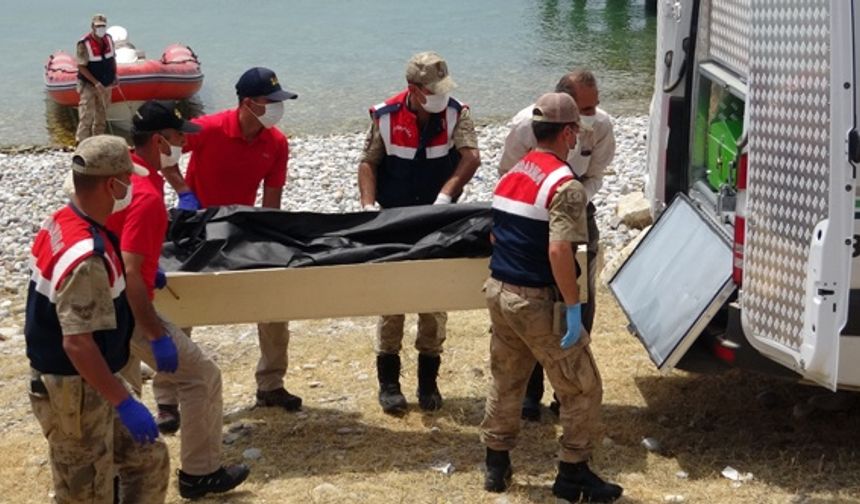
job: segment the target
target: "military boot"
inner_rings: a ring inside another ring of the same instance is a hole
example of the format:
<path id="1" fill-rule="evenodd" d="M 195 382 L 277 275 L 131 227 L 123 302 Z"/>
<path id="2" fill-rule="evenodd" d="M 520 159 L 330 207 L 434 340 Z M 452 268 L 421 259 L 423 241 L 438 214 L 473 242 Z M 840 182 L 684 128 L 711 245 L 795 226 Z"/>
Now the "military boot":
<path id="1" fill-rule="evenodd" d="M 615 501 L 623 494 L 622 486 L 606 482 L 590 470 L 586 462 L 573 463 L 559 462 L 559 472 L 552 488 L 553 495 L 560 499 L 572 502 L 598 502 L 603 503 Z"/>
<path id="2" fill-rule="evenodd" d="M 434 411 L 440 409 L 442 405 L 442 398 L 437 386 L 437 378 L 441 360 L 440 356 L 434 356 L 423 354 L 419 354 L 418 359 L 418 386 L 417 395 L 421 409 L 428 411 Z"/>
<path id="3" fill-rule="evenodd" d="M 164 435 L 173 434 L 179 431 L 181 419 L 178 405 L 158 404 L 157 409 L 156 423 L 159 431 Z"/>
<path id="4" fill-rule="evenodd" d="M 486 469 L 484 487 L 485 491 L 499 493 L 504 492 L 510 486 L 512 478 L 512 470 L 508 451 L 499 451 L 488 448 L 486 450 Z"/>
<path id="5" fill-rule="evenodd" d="M 400 358 L 398 354 L 388 354 L 385 353 L 377 355 L 377 367 L 378 379 L 380 387 L 379 394 L 379 402 L 384 412 L 388 414 L 399 415 L 405 413 L 407 408 L 407 404 L 406 399 L 402 393 L 400 387 L 399 379 L 400 373 Z"/>

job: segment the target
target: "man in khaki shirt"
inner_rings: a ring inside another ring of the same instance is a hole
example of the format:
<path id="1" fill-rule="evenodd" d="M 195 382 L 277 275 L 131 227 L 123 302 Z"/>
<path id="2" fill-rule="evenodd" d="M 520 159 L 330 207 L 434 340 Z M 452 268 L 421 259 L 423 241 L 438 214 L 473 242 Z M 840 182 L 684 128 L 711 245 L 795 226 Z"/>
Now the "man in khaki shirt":
<path id="1" fill-rule="evenodd" d="M 480 164 L 477 139 L 469 107 L 449 95 L 455 84 L 449 74 L 446 61 L 435 52 L 425 52 L 413 55 L 406 67 L 407 89 L 370 108 L 371 123 L 358 171 L 358 180 L 362 209 L 371 210 L 418 205 L 449 204 L 456 201 Z M 406 400 L 400 389 L 400 352 L 404 329 L 404 315 L 381 316 L 378 326 L 376 345 L 380 405 L 385 413 L 402 415 L 406 410 Z M 443 400 L 436 384 L 441 359 L 442 346 L 446 336 L 447 313 L 419 313 L 415 347 L 418 351 L 418 400 L 422 410 L 438 410 Z"/>
<path id="2" fill-rule="evenodd" d="M 586 251 L 588 261 L 586 270 L 589 292 L 595 292 L 599 243 L 599 231 L 596 220 L 596 209 L 592 201 L 603 184 L 604 172 L 614 158 L 616 146 L 611 116 L 599 107 L 599 91 L 596 77 L 589 70 L 577 69 L 562 75 L 554 91 L 568 93 L 575 101 L 579 110 L 581 122 L 576 147 L 570 150 L 566 159 L 577 178 L 583 184 L 588 200 L 587 208 L 589 239 Z M 511 129 L 507 136 L 499 167 L 500 176 L 506 173 L 530 150 L 536 146 L 536 140 L 531 128 L 533 104 L 524 108 L 514 116 L 510 123 Z M 530 380 L 523 406 L 522 417 L 527 420 L 538 421 L 541 415 L 540 404 L 544 391 L 542 369 L 537 365 Z M 592 329 L 596 307 L 596 296 L 589 296 L 589 300 L 583 306 L 583 325 L 588 332 Z M 558 403 L 554 400 L 550 406 L 553 411 L 558 412 Z"/>
<path id="3" fill-rule="evenodd" d="M 78 67 L 78 75 L 77 90 L 80 96 L 78 108 L 79 120 L 75 138 L 78 143 L 88 137 L 105 133 L 107 109 L 111 103 L 112 88 L 118 84 L 114 42 L 110 35 L 106 33 L 107 24 L 106 17 L 102 14 L 95 14 L 91 22 L 91 31 L 82 37 L 76 44 L 76 59 Z"/>
<path id="4" fill-rule="evenodd" d="M 509 451 L 515 447 L 520 428 L 520 406 L 529 377 L 537 362 L 543 366 L 561 404 L 560 420 L 563 433 L 560 442 L 558 473 L 552 491 L 555 496 L 573 502 L 610 502 L 621 496 L 621 487 L 604 481 L 591 471 L 588 465 L 599 420 L 602 385 L 590 347 L 590 335 L 582 326 L 582 307 L 577 282 L 576 247 L 588 243 L 585 206 L 588 198 L 565 159 L 576 143 L 580 117 L 574 100 L 566 93 L 547 93 L 536 101 L 532 116 L 536 147 L 522 158 L 498 183 L 493 196 L 493 252 L 490 263 L 491 276 L 483 286 L 492 324 L 490 363 L 492 378 L 481 429 L 481 437 L 486 446 L 485 490 L 503 493 L 511 484 L 512 471 Z"/>

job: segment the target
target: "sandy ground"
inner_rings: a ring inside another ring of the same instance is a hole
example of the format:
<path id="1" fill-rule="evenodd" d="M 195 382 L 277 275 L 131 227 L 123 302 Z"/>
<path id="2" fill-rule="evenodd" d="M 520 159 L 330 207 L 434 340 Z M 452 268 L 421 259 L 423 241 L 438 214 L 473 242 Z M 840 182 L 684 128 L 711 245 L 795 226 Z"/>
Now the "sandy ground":
<path id="1" fill-rule="evenodd" d="M 253 370 L 257 356 L 256 333 L 252 325 L 199 329 L 194 338 L 218 357 L 224 376 L 225 428 L 235 440 L 223 450 L 226 461 L 241 461 L 246 448 L 261 449 L 263 458 L 249 462 L 253 473 L 239 491 L 200 502 L 255 503 L 333 502 L 500 503 L 554 502 L 550 490 L 555 472 L 555 455 L 560 428 L 547 408 L 542 422 L 524 424 L 519 447 L 512 455 L 515 470 L 514 485 L 506 495 L 488 494 L 482 490 L 483 449 L 478 434 L 488 380 L 488 318 L 484 311 L 451 313 L 440 382 L 446 405 L 439 413 L 425 414 L 414 405 L 416 351 L 411 347 L 404 350 L 403 388 L 413 405 L 405 418 L 386 417 L 378 408 L 372 340 L 375 321 L 370 318 L 294 322 L 288 388 L 305 399 L 304 411 L 297 414 L 253 407 Z M 733 372 L 717 376 L 657 373 L 639 342 L 626 333 L 624 317 L 606 290 L 602 290 L 593 345 L 605 386 L 603 414 L 605 437 L 598 441 L 593 466 L 599 473 L 625 486 L 624 503 L 860 503 L 860 412 L 856 406 L 847 413 L 816 413 L 802 420 L 794 420 L 791 408 L 821 390 Z M 50 483 L 47 446 L 31 413 L 25 389 L 27 362 L 21 337 L 13 336 L 0 344 L 0 454 L 0 502 L 31 503 L 47 502 Z M 753 480 L 735 485 L 719 474 L 728 465 L 753 476 Z M 168 437 L 173 467 L 178 467 L 178 437 Z M 644 436 L 659 440 L 659 450 L 651 453 L 640 444 Z M 179 501 L 173 474 L 167 501 Z M 451 463 L 455 469 L 448 475 L 434 468 Z M 770 400 L 767 405 L 756 397 L 767 390 Z M 154 407 L 148 386 L 144 401 Z"/>

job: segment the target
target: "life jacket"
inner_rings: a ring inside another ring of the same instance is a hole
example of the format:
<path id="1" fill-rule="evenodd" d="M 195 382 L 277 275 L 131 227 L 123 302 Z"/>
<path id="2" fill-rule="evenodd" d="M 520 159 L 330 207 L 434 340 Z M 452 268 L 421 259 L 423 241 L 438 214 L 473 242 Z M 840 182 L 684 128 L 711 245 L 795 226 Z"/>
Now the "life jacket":
<path id="1" fill-rule="evenodd" d="M 100 42 L 92 33 L 88 33 L 79 40 L 79 43 L 83 43 L 87 51 L 88 59 L 87 68 L 99 82 L 106 86 L 112 84 L 116 79 L 116 73 L 115 52 L 114 43 L 110 35 L 106 34 Z M 78 79 L 88 84 L 90 82 L 78 72 Z"/>
<path id="2" fill-rule="evenodd" d="M 501 178 L 495 189 L 492 203 L 494 244 L 490 265 L 493 277 L 501 281 L 526 287 L 543 287 L 555 284 L 548 256 L 549 238 L 549 207 L 560 185 L 575 178 L 569 165 L 552 153 L 534 150 L 527 154 L 508 172 Z"/>
<path id="3" fill-rule="evenodd" d="M 463 108 L 468 106 L 451 97 L 446 110 L 431 116 L 422 133 L 419 128 L 417 115 L 406 106 L 408 91 L 404 91 L 370 108 L 371 118 L 377 125 L 385 147 L 386 155 L 377 170 L 377 202 L 384 208 L 432 204 L 445 183 L 453 174 L 460 159 L 460 155 L 454 145 L 453 132 Z"/>
<path id="4" fill-rule="evenodd" d="M 63 349 L 63 336 L 57 313 L 57 293 L 71 273 L 87 258 L 98 256 L 105 262 L 116 318 L 116 329 L 95 331 L 92 337 L 112 372 L 117 372 L 127 363 L 129 352 L 129 343 L 134 325 L 134 321 L 125 293 L 125 277 L 116 237 L 70 204 L 46 220 L 37 234 L 32 248 L 31 271 L 26 309 L 25 336 L 31 367 L 45 374 L 72 375 L 79 374 Z"/>

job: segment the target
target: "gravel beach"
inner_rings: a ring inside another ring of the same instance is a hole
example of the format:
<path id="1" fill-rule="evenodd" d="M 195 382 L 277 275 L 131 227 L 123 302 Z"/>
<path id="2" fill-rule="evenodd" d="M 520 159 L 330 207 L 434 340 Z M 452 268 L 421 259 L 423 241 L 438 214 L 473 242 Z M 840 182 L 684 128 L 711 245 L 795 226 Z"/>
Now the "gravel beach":
<path id="1" fill-rule="evenodd" d="M 61 205 L 65 198 L 62 187 L 70 157 L 69 151 L 39 149 L 35 152 L 0 154 L 0 279 L 0 326 L 22 325 L 23 302 L 28 274 L 29 245 L 42 220 Z M 364 139 L 364 133 L 290 138 L 291 155 L 287 185 L 283 198 L 285 210 L 336 213 L 359 211 L 356 170 Z M 614 118 L 617 147 L 615 159 L 605 174 L 603 187 L 595 199 L 602 243 L 605 248 L 605 262 L 610 261 L 620 248 L 640 232 L 621 224 L 612 229 L 618 198 L 625 194 L 642 190 L 646 177 L 644 135 L 647 128 L 647 116 Z M 472 181 L 466 186 L 462 200 L 466 202 L 489 201 L 498 178 L 497 169 L 508 128 L 504 123 L 478 127 L 482 165 Z"/>

